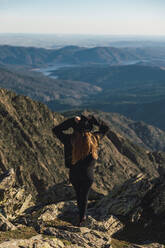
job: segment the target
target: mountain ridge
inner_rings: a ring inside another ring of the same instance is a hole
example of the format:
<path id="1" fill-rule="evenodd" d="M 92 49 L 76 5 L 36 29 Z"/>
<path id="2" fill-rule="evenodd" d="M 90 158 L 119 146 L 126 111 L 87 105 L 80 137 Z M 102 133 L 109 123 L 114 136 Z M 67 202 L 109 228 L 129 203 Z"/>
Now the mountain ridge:
<path id="1" fill-rule="evenodd" d="M 157 62 L 164 59 L 165 52 L 165 48 L 124 48 L 106 47 L 102 47 L 86 48 L 74 46 L 68 46 L 58 49 L 49 49 L 29 47 L 20 47 L 5 45 L 0 45 L 0 63 L 8 65 L 15 65 L 38 66 L 42 66 L 54 63 L 75 64 L 88 64 L 92 63 L 97 64 L 109 64 L 113 65 L 118 64 L 132 63 L 138 62 L 142 60 L 151 61 L 153 64 L 155 59 Z"/>
<path id="2" fill-rule="evenodd" d="M 56 118 L 56 125 L 65 118 L 60 113 L 53 113 L 44 105 L 38 102 L 33 101 L 27 97 L 17 95 L 7 90 L 1 89 L 0 92 L 0 102 L 1 142 L 0 158 L 1 170 L 3 172 L 12 167 L 17 171 L 18 178 L 18 182 L 23 182 L 30 189 L 37 193 L 38 187 L 46 190 L 52 185 L 59 183 L 66 179 L 66 170 L 64 166 L 62 146 L 56 138 L 54 138 L 51 130 L 53 126 L 53 119 Z M 96 178 L 96 189 L 99 190 L 101 183 L 103 191 L 104 192 L 113 187 L 115 182 L 121 182 L 127 178 L 133 173 L 134 174 L 144 170 L 149 174 L 153 176 L 157 174 L 156 163 L 154 158 L 157 153 L 149 152 L 142 147 L 132 143 L 129 139 L 123 137 L 115 131 L 111 130 L 108 136 L 100 147 L 100 159 L 96 168 L 98 174 Z M 98 181 L 100 172 L 104 174 L 104 179 L 107 183 L 105 185 Z M 130 173 L 123 172 L 123 166 L 121 166 L 121 161 L 128 167 L 125 171 L 130 170 Z M 112 176 L 116 174 L 114 179 Z M 111 173 L 108 169 L 111 168 Z M 109 176 L 111 179 L 109 182 Z"/>

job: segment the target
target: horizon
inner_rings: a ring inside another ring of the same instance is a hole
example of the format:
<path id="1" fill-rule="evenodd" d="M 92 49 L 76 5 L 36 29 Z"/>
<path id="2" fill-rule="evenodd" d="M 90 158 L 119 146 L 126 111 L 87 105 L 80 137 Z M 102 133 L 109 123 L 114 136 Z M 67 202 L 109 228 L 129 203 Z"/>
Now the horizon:
<path id="1" fill-rule="evenodd" d="M 0 45 L 16 46 L 31 47 L 37 47 L 50 49 L 55 48 L 55 49 L 68 46 L 92 47 L 129 47 L 127 46 L 133 47 L 137 47 L 158 46 L 165 47 L 165 35 L 152 35 L 154 36 L 148 35 L 115 35 L 93 34 L 59 34 L 55 33 L 50 34 L 44 33 L 38 34 L 40 33 L 0 33 Z"/>
<path id="2" fill-rule="evenodd" d="M 151 0 L 148 4 L 148 0 L 132 0 L 131 2 L 128 0 L 116 0 L 115 3 L 110 0 L 92 0 L 90 1 L 86 0 L 82 1 L 70 0 L 71 1 L 63 0 L 59 1 L 55 0 L 37 0 L 35 1 L 31 0 L 27 1 L 21 0 L 0 0 L 1 7 L 0 12 L 0 34 L 45 34 L 49 35 L 53 34 L 66 35 L 102 35 L 106 36 L 110 35 L 117 36 L 165 36 L 165 19 L 164 10 L 165 4 L 164 0 L 156 0 L 158 1 Z"/>
<path id="3" fill-rule="evenodd" d="M 39 35 L 54 36 L 52 35 L 59 36 L 64 36 L 62 35 L 71 36 L 105 36 L 120 37 L 124 37 L 128 38 L 128 37 L 132 38 L 137 37 L 165 37 L 165 34 L 112 34 L 92 33 L 94 34 L 86 33 L 46 33 L 42 32 L 44 33 L 28 32 L 1 32 L 0 30 L 0 35 L 37 35 L 35 36 Z"/>

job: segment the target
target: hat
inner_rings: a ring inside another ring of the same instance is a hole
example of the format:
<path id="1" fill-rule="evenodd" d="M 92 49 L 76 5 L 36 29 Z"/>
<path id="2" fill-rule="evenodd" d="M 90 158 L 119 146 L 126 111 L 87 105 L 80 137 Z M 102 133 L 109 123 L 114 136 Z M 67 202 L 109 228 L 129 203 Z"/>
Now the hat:
<path id="1" fill-rule="evenodd" d="M 82 115 L 81 114 L 81 119 L 77 125 L 75 126 L 75 130 L 80 131 L 78 132 L 82 132 L 86 131 L 84 132 L 89 132 L 93 129 L 93 125 L 91 120 L 92 119 L 86 116 Z"/>

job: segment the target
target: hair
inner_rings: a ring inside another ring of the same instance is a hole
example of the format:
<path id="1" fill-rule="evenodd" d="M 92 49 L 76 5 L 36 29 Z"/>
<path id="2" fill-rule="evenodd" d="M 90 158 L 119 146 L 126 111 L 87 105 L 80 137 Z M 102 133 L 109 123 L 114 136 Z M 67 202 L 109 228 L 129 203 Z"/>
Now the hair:
<path id="1" fill-rule="evenodd" d="M 99 137 L 98 135 L 96 136 L 90 132 L 74 132 L 72 136 L 71 142 L 72 146 L 72 164 L 75 165 L 78 161 L 83 159 L 88 155 L 91 153 L 93 158 L 96 159 L 98 159 L 98 153 L 97 153 L 99 141 Z"/>

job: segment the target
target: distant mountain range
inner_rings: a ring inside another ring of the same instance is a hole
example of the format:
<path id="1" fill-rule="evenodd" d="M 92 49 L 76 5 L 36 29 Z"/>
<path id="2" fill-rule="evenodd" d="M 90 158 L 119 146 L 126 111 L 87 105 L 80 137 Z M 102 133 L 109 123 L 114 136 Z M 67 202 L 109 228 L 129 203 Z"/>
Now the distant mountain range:
<path id="1" fill-rule="evenodd" d="M 52 64 L 56 63 L 73 64 L 105 64 L 114 65 L 144 62 L 165 65 L 165 59 L 164 61 L 165 53 L 165 47 L 141 48 L 124 48 L 104 47 L 86 48 L 75 46 L 68 46 L 57 50 L 53 49 L 47 49 L 28 47 L 18 47 L 10 46 L 4 45 L 6 46 L 0 46 L 0 64 L 15 65 L 38 66 Z"/>
<path id="2" fill-rule="evenodd" d="M 48 55 L 49 57 L 50 50 L 36 48 L 28 47 L 19 47 L 9 46 L 5 45 L 7 46 L 0 46 L 0 63 L 4 65 L 16 65 L 33 66 L 42 65 L 46 63 L 47 59 Z"/>
<path id="3" fill-rule="evenodd" d="M 144 121 L 149 124 L 156 126 L 165 131 L 165 126 L 164 111 L 163 107 L 165 102 L 165 72 L 164 67 L 156 67 L 142 64 L 130 65 L 120 65 L 123 63 L 133 63 L 138 60 L 147 59 L 149 63 L 165 57 L 165 50 L 162 48 L 124 48 L 124 49 L 100 47 L 92 48 L 83 48 L 75 46 L 65 47 L 57 50 L 4 46 L 0 46 L 0 87 L 13 90 L 17 93 L 29 96 L 33 99 L 39 101 L 46 103 L 53 111 L 61 111 L 75 109 L 91 109 L 100 110 L 106 112 L 117 112 L 130 118 L 139 121 Z M 52 79 L 35 72 L 30 71 L 29 69 L 41 67 L 45 67 L 49 65 L 57 65 L 57 63 L 62 65 L 71 64 L 73 67 L 63 68 L 54 72 L 52 70 L 52 75 L 58 76 L 58 80 Z"/>

